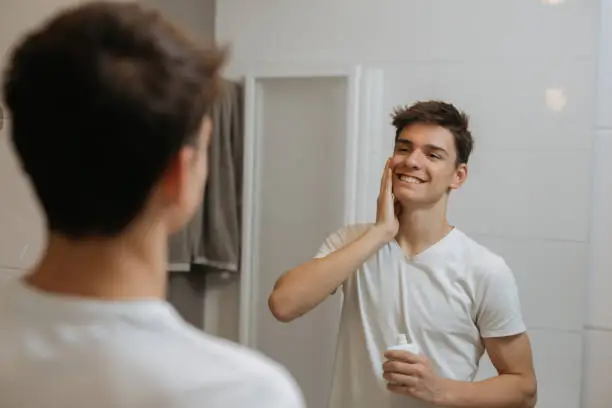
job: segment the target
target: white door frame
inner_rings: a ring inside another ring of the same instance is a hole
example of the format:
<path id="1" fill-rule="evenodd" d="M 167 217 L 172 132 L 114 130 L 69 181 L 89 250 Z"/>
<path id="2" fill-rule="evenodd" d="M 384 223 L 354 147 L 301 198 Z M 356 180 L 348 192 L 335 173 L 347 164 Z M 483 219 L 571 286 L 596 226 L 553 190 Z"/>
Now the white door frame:
<path id="1" fill-rule="evenodd" d="M 241 253 L 239 325 L 239 342 L 245 346 L 256 348 L 257 311 L 256 306 L 259 279 L 257 241 L 259 234 L 259 227 L 257 217 L 259 206 L 259 169 L 261 122 L 257 119 L 261 116 L 262 98 L 260 79 L 302 78 L 346 78 L 348 86 L 347 92 L 346 137 L 346 159 L 344 202 L 344 224 L 355 223 L 365 217 L 363 203 L 366 192 L 365 180 L 367 180 L 372 142 L 380 141 L 378 122 L 382 116 L 382 70 L 366 69 L 360 66 L 310 66 L 285 64 L 274 66 L 268 66 L 246 76 L 245 81 L 244 164 L 243 187 L 242 234 Z"/>

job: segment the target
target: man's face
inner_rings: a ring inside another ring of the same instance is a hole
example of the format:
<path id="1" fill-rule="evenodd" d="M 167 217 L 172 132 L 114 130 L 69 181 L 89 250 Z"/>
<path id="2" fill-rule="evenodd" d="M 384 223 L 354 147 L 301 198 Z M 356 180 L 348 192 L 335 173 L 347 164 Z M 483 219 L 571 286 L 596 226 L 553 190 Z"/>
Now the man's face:
<path id="1" fill-rule="evenodd" d="M 416 123 L 405 128 L 400 134 L 396 142 L 390 166 L 393 172 L 393 192 L 396 198 L 404 205 L 432 205 L 445 198 L 450 190 L 459 188 L 467 176 L 467 168 L 465 164 L 456 165 L 457 153 L 453 136 L 451 132 L 440 126 L 432 124 L 422 124 Z"/>

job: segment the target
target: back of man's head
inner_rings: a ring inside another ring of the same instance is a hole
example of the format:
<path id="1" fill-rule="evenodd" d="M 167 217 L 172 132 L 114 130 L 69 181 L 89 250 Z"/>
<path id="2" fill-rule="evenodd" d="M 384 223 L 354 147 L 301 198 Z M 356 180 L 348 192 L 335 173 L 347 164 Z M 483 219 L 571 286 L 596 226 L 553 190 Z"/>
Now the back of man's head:
<path id="1" fill-rule="evenodd" d="M 179 150 L 187 145 L 196 144 L 203 117 L 208 113 L 220 90 L 219 71 L 225 59 L 225 51 L 214 47 L 202 49 L 194 45 L 155 11 L 148 11 L 133 3 L 91 3 L 61 12 L 17 45 L 5 74 L 4 96 L 11 115 L 13 145 L 41 203 L 50 231 L 73 238 L 116 235 L 125 230 L 144 208 L 153 188 Z"/>

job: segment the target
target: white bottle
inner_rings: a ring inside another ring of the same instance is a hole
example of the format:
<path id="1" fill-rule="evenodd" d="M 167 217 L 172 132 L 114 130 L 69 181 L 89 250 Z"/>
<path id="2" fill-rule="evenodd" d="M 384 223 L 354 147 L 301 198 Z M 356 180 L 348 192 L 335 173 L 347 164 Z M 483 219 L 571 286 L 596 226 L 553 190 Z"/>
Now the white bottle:
<path id="1" fill-rule="evenodd" d="M 396 345 L 389 347 L 387 351 L 393 350 L 397 350 L 406 351 L 413 354 L 421 354 L 421 351 L 419 347 L 416 343 L 408 341 L 408 334 L 399 334 L 397 336 Z"/>
<path id="2" fill-rule="evenodd" d="M 387 351 L 395 350 L 406 351 L 413 354 L 421 354 L 420 349 L 416 343 L 410 342 L 408 340 L 408 334 L 398 334 L 396 340 L 396 345 L 388 347 Z M 395 382 L 389 381 L 390 384 L 396 384 Z"/>

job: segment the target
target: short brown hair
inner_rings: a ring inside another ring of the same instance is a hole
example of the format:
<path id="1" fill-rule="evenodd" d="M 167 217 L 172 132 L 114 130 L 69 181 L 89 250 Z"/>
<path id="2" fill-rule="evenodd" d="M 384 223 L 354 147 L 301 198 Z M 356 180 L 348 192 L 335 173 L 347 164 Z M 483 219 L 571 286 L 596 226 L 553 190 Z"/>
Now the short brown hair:
<path id="1" fill-rule="evenodd" d="M 457 153 L 457 165 L 468 162 L 471 153 L 473 149 L 474 143 L 471 133 L 468 127 L 469 123 L 469 118 L 467 114 L 459 110 L 453 105 L 449 103 L 433 100 L 435 101 L 420 101 L 410 106 L 403 106 L 395 108 L 392 114 L 392 123 L 396 130 L 395 141 L 406 127 L 418 123 L 435 124 L 448 130 L 453 136 Z"/>
<path id="2" fill-rule="evenodd" d="M 4 91 L 6 103 L 12 115 L 12 142 L 40 200 L 50 230 L 74 238 L 88 236 L 113 236 L 124 230 L 144 207 L 152 189 L 168 166 L 172 158 L 183 146 L 196 143 L 203 118 L 211 109 L 221 89 L 219 71 L 226 58 L 226 50 L 212 46 L 204 49 L 187 40 L 182 33 L 155 11 L 145 9 L 134 3 L 96 2 L 64 10 L 23 39 L 13 53 L 5 76 Z"/>

